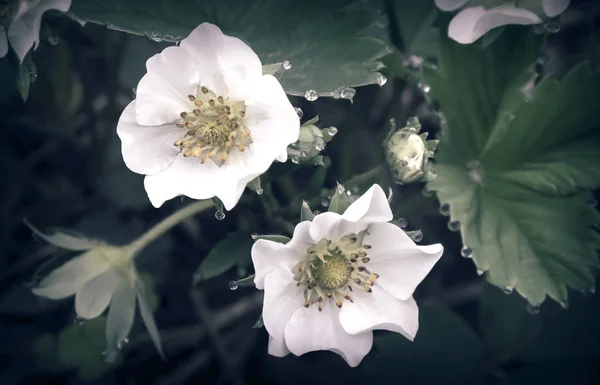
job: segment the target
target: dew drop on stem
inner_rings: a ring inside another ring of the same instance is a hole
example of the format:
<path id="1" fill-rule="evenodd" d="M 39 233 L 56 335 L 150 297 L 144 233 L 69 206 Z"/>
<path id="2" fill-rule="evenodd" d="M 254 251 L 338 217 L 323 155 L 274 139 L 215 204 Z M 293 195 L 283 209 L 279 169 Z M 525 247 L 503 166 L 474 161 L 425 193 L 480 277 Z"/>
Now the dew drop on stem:
<path id="1" fill-rule="evenodd" d="M 232 290 L 237 290 L 238 288 L 239 287 L 237 282 L 232 280 L 232 281 L 229 282 L 229 289 Z"/>

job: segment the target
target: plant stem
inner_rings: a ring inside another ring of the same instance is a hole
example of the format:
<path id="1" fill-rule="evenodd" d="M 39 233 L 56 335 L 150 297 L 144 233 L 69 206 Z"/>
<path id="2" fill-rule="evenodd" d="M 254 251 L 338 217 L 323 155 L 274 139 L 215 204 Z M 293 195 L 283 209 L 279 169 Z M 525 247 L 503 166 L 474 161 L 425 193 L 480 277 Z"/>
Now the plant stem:
<path id="1" fill-rule="evenodd" d="M 193 215 L 213 207 L 213 204 L 211 200 L 203 200 L 190 204 L 166 217 L 160 222 L 154 226 L 136 240 L 132 242 L 129 246 L 134 254 L 141 250 L 175 226 Z"/>

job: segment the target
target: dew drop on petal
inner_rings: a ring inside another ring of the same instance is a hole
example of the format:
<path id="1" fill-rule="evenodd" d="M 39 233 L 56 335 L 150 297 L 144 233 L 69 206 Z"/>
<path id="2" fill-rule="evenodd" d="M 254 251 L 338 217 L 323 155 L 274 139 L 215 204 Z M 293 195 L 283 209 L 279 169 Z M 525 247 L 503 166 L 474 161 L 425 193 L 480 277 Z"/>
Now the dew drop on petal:
<path id="1" fill-rule="evenodd" d="M 284 70 L 288 70 L 292 68 L 292 63 L 288 60 L 284 60 L 282 64 L 282 66 Z"/>
<path id="2" fill-rule="evenodd" d="M 545 24 L 545 30 L 550 33 L 557 33 L 560 31 L 561 27 L 561 25 L 559 21 L 557 20 L 552 20 Z"/>
<path id="3" fill-rule="evenodd" d="M 353 101 L 353 99 L 356 93 L 356 90 L 353 88 L 344 88 L 341 92 L 341 97 L 348 100 Z"/>
<path id="4" fill-rule="evenodd" d="M 380 86 L 382 86 L 386 84 L 387 82 L 387 77 L 384 75 L 380 73 L 377 76 L 377 84 Z"/>
<path id="5" fill-rule="evenodd" d="M 297 164 L 299 164 L 300 161 L 298 157 L 292 157 L 291 159 L 292 163 Z"/>
<path id="6" fill-rule="evenodd" d="M 526 306 L 526 311 L 531 315 L 535 315 L 539 314 L 541 307 L 539 304 L 528 303 Z"/>
<path id="7" fill-rule="evenodd" d="M 450 221 L 448 224 L 448 229 L 454 232 L 459 231 L 460 229 L 460 223 L 457 221 Z"/>
<path id="8" fill-rule="evenodd" d="M 470 247 L 464 246 L 461 250 L 461 256 L 464 258 L 472 258 L 472 250 Z"/>
<path id="9" fill-rule="evenodd" d="M 124 338 L 124 339 L 118 342 L 117 344 L 117 348 L 118 350 L 122 350 L 127 347 L 128 343 L 129 345 L 129 340 L 128 338 Z"/>
<path id="10" fill-rule="evenodd" d="M 314 90 L 307 90 L 304 95 L 305 99 L 308 101 L 314 101 L 318 99 L 318 93 Z"/>
<path id="11" fill-rule="evenodd" d="M 404 218 L 399 218 L 397 222 L 398 227 L 402 228 L 403 229 L 407 227 L 408 225 L 408 221 Z"/>
<path id="12" fill-rule="evenodd" d="M 441 205 L 439 210 L 442 215 L 448 216 L 450 213 L 450 205 L 447 203 L 445 203 Z"/>
<path id="13" fill-rule="evenodd" d="M 221 220 L 225 219 L 225 215 L 224 211 L 220 210 L 217 210 L 215 213 L 215 217 L 217 220 Z"/>
<path id="14" fill-rule="evenodd" d="M 294 108 L 297 114 L 300 119 L 303 117 L 303 111 L 299 108 L 296 107 Z"/>
<path id="15" fill-rule="evenodd" d="M 502 288 L 503 292 L 506 294 L 511 294 L 513 291 L 514 290 L 513 287 L 507 285 L 503 287 Z"/>
<path id="16" fill-rule="evenodd" d="M 232 280 L 232 281 L 229 282 L 229 289 L 232 290 L 237 290 L 238 288 L 239 287 L 237 282 Z"/>
<path id="17" fill-rule="evenodd" d="M 327 134 L 330 136 L 335 136 L 338 132 L 338 131 L 337 127 L 333 126 L 332 126 L 327 129 Z"/>
<path id="18" fill-rule="evenodd" d="M 412 238 L 414 242 L 419 242 L 423 240 L 423 234 L 421 230 L 416 230 L 418 231 L 413 232 L 412 237 L 410 238 Z"/>

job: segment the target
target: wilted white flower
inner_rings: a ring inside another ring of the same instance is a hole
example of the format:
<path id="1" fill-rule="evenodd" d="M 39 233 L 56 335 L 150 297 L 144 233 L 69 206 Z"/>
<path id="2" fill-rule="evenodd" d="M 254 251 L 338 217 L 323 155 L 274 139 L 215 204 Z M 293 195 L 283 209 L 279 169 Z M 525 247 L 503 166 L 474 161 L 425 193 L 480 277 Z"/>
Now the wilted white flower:
<path id="1" fill-rule="evenodd" d="M 52 299 L 61 299 L 75 295 L 75 309 L 78 317 L 82 319 L 92 319 L 98 317 L 108 308 L 106 331 L 107 348 L 106 353 L 106 360 L 110 362 L 114 361 L 127 338 L 133 324 L 137 298 L 142 318 L 151 337 L 162 357 L 163 355 L 160 339 L 151 309 L 149 308 L 145 286 L 137 274 L 133 259 L 134 254 L 126 247 L 109 246 L 100 242 L 71 236 L 63 233 L 48 235 L 30 226 L 34 232 L 56 246 L 71 250 L 84 251 L 84 253 L 70 260 L 50 273 L 32 290 L 34 294 Z"/>
<path id="2" fill-rule="evenodd" d="M 49 10 L 57 10 L 63 12 L 67 12 L 71 4 L 71 0 L 0 0 L 0 57 L 4 57 L 8 52 L 8 42 L 22 62 L 27 53 L 32 47 L 36 48 L 39 44 L 39 33 L 41 25 L 42 15 Z"/>
<path id="3" fill-rule="evenodd" d="M 443 245 L 418 246 L 398 227 L 388 222 L 394 218 L 382 188 L 376 184 L 350 206 L 342 215 L 330 212 L 317 215 L 312 221 L 304 221 L 297 225 L 292 239 L 286 244 L 260 239 L 252 247 L 252 257 L 255 269 L 255 283 L 258 289 L 264 289 L 263 321 L 269 335 L 269 354 L 283 356 L 291 352 L 296 355 L 318 350 L 329 350 L 341 355 L 350 366 L 357 366 L 372 347 L 373 331 L 378 329 L 394 331 L 413 341 L 418 329 L 418 308 L 412 296 L 415 289 L 442 255 Z"/>
<path id="4" fill-rule="evenodd" d="M 510 24 L 517 24 L 522 25 L 537 24 L 542 22 L 541 16 L 553 17 L 558 15 L 563 12 L 568 6 L 571 0 L 540 0 L 541 4 L 541 9 L 531 2 L 526 5 L 531 6 L 527 8 L 517 6 L 517 1 L 495 1 L 500 5 L 487 7 L 483 5 L 479 5 L 465 8 L 454 17 L 450 23 L 448 30 L 448 36 L 460 43 L 465 44 L 469 44 L 474 42 L 490 30 L 497 27 Z M 436 5 L 443 11 L 454 11 L 466 5 L 471 0 L 435 0 Z"/>
<path id="5" fill-rule="evenodd" d="M 274 160 L 287 161 L 287 146 L 299 139 L 299 118 L 277 79 L 270 75 L 263 75 L 260 59 L 245 43 L 236 38 L 224 35 L 219 28 L 204 22 L 177 46 L 167 48 L 147 61 L 147 73 L 140 81 L 136 91 L 137 97 L 125 109 L 118 123 L 117 131 L 122 143 L 122 152 L 125 163 L 134 172 L 146 175 L 145 187 L 152 205 L 159 207 L 167 200 L 182 194 L 195 199 L 219 198 L 227 210 L 231 210 L 237 203 L 247 183 L 266 171 Z"/>

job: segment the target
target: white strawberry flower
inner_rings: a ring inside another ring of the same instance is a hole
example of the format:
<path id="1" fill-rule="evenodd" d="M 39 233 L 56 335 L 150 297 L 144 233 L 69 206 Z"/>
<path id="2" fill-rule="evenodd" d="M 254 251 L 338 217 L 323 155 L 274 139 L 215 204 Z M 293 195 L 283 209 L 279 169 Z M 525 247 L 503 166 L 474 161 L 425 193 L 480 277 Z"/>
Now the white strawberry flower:
<path id="1" fill-rule="evenodd" d="M 122 152 L 125 163 L 134 172 L 146 175 L 145 187 L 152 205 L 159 207 L 167 200 L 182 195 L 195 199 L 219 198 L 227 210 L 231 210 L 238 202 L 247 184 L 268 169 L 274 160 L 285 162 L 287 158 L 287 146 L 298 139 L 300 123 L 298 116 L 277 79 L 270 75 L 263 75 L 261 61 L 251 48 L 239 39 L 224 35 L 219 28 L 204 22 L 177 46 L 167 48 L 147 61 L 147 73 L 140 81 L 136 90 L 136 99 L 125 108 L 118 123 L 117 132 L 122 142 Z"/>
<path id="2" fill-rule="evenodd" d="M 526 4 L 532 9 L 524 7 L 518 6 L 516 1 L 511 1 L 495 1 L 499 5 L 493 6 L 476 5 L 478 6 L 467 7 L 459 12 L 451 21 L 448 30 L 448 36 L 454 40 L 462 44 L 469 44 L 474 42 L 490 30 L 500 26 L 512 24 L 523 25 L 538 24 L 544 20 L 539 16 L 554 17 L 565 11 L 571 0 L 539 0 L 541 7 L 534 3 L 530 2 Z M 449 12 L 457 10 L 465 6 L 471 0 L 435 0 L 437 7 L 443 11 Z"/>
<path id="3" fill-rule="evenodd" d="M 350 366 L 357 366 L 372 347 L 374 330 L 387 330 L 399 333 L 410 340 L 414 339 L 418 329 L 418 307 L 412 296 L 415 289 L 443 254 L 442 244 L 417 246 L 403 230 L 389 222 L 393 217 L 388 201 L 381 187 L 375 185 L 350 205 L 342 215 L 331 212 L 316 215 L 312 221 L 304 221 L 297 225 L 292 239 L 286 244 L 260 239 L 252 247 L 252 257 L 255 269 L 255 284 L 258 289 L 264 289 L 263 322 L 270 336 L 268 352 L 276 356 L 284 356 L 290 353 L 298 355 L 317 350 L 329 350 L 341 355 Z"/>
<path id="4" fill-rule="evenodd" d="M 39 33 L 43 14 L 49 10 L 57 10 L 63 12 L 67 12 L 71 4 L 71 0 L 0 0 L 0 57 L 4 57 L 8 53 L 9 43 L 17 55 L 21 62 L 32 47 L 36 48 L 39 44 Z"/>
<path id="5" fill-rule="evenodd" d="M 118 247 L 107 245 L 101 242 L 58 233 L 48 235 L 41 232 L 30 225 L 31 229 L 37 234 L 53 245 L 75 251 L 84 251 L 81 255 L 75 257 L 53 271 L 41 280 L 32 290 L 34 294 L 55 300 L 66 298 L 75 295 L 75 309 L 79 319 L 92 319 L 101 315 L 108 308 L 106 331 L 107 348 L 106 357 L 107 362 L 114 362 L 127 338 L 133 325 L 137 302 L 144 323 L 159 353 L 164 357 L 157 327 L 154 321 L 153 314 L 148 304 L 148 297 L 145 286 L 139 277 L 133 261 L 134 253 L 126 247 Z"/>

